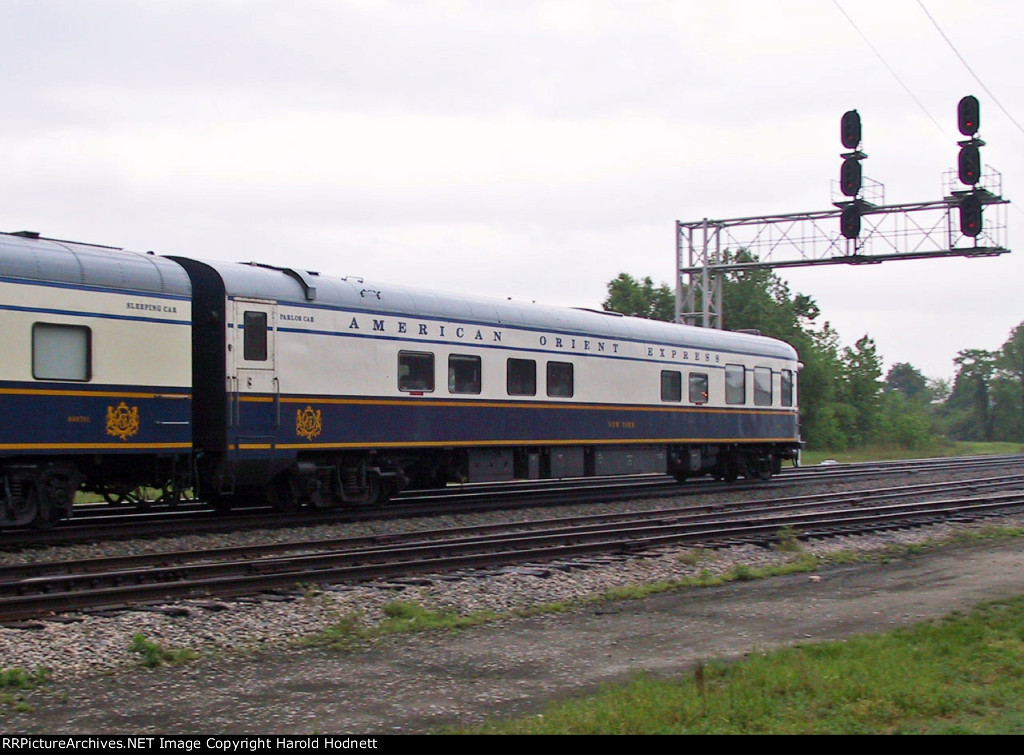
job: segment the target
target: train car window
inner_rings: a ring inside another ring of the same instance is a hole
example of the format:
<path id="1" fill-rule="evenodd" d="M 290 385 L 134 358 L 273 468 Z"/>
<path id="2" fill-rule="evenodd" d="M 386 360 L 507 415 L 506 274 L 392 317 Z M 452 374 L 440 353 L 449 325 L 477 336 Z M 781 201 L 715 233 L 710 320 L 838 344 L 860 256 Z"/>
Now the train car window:
<path id="1" fill-rule="evenodd" d="M 574 393 L 574 372 L 572 363 L 552 362 L 547 362 L 547 395 L 550 397 L 572 397 Z"/>
<path id="2" fill-rule="evenodd" d="M 781 402 L 782 406 L 790 407 L 793 406 L 794 390 L 793 372 L 790 370 L 781 370 Z"/>
<path id="3" fill-rule="evenodd" d="M 268 355 L 268 320 L 266 312 L 258 311 L 245 311 L 243 317 L 244 337 L 243 358 L 247 361 L 267 361 Z"/>
<path id="4" fill-rule="evenodd" d="M 398 357 L 398 386 L 401 391 L 416 392 L 430 392 L 434 390 L 434 354 L 425 352 L 414 352 L 400 351 Z"/>
<path id="5" fill-rule="evenodd" d="M 725 368 L 726 394 L 726 404 L 745 404 L 746 396 L 745 369 L 743 365 L 727 364 Z"/>
<path id="6" fill-rule="evenodd" d="M 449 392 L 463 394 L 481 394 L 481 359 L 477 356 L 451 354 L 449 358 L 448 381 Z"/>
<path id="7" fill-rule="evenodd" d="M 772 385 L 772 370 L 767 367 L 756 367 L 754 370 L 754 403 L 758 406 L 769 406 L 773 404 Z"/>
<path id="8" fill-rule="evenodd" d="M 668 402 L 678 402 L 682 401 L 681 373 L 677 371 L 671 371 L 663 370 L 661 373 L 661 400 Z"/>
<path id="9" fill-rule="evenodd" d="M 507 395 L 520 395 L 531 396 L 536 395 L 536 361 L 511 358 L 507 360 Z"/>
<path id="10" fill-rule="evenodd" d="M 696 404 L 706 404 L 709 400 L 709 377 L 707 373 L 690 373 L 689 378 L 689 402 Z"/>
<path id="11" fill-rule="evenodd" d="M 43 380 L 89 381 L 91 377 L 91 329 L 84 326 L 41 323 L 34 323 L 32 331 L 32 360 L 33 378 Z"/>

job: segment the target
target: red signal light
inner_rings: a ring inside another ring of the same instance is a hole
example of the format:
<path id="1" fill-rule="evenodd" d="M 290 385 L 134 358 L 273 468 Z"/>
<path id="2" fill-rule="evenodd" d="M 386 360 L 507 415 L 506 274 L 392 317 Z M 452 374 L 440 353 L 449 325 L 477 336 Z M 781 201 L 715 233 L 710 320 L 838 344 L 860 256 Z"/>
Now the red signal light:
<path id="1" fill-rule="evenodd" d="M 841 142 L 846 149 L 856 149 L 860 143 L 862 138 L 862 133 L 861 120 L 859 114 L 855 109 L 847 112 L 842 116 L 841 123 Z"/>
<path id="2" fill-rule="evenodd" d="M 966 143 L 961 149 L 958 161 L 958 173 L 960 181 L 965 184 L 972 185 L 977 184 L 981 176 L 981 165 L 980 152 L 976 144 Z"/>
<path id="3" fill-rule="evenodd" d="M 859 209 L 855 203 L 843 208 L 840 219 L 841 233 L 846 239 L 854 239 L 859 236 L 861 228 L 861 218 Z"/>
<path id="4" fill-rule="evenodd" d="M 840 184 L 841 191 L 845 196 L 854 197 L 857 195 L 862 187 L 862 169 L 859 160 L 853 156 L 845 159 L 841 167 Z"/>
<path id="5" fill-rule="evenodd" d="M 978 132 L 980 125 L 980 108 L 979 101 L 973 96 L 966 96 L 959 101 L 957 110 L 958 118 L 958 127 L 961 134 L 965 136 L 972 136 Z"/>
<path id="6" fill-rule="evenodd" d="M 974 238 L 981 234 L 982 228 L 982 205 L 979 199 L 973 195 L 967 195 L 962 198 L 959 205 L 961 233 L 965 236 Z"/>

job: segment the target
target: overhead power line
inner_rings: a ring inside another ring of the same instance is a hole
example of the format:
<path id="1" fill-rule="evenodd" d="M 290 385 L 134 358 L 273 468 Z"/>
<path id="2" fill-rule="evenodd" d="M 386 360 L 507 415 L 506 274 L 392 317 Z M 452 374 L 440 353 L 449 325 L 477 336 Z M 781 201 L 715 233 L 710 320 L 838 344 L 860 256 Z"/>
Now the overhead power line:
<path id="1" fill-rule="evenodd" d="M 988 88 L 967 62 L 941 27 L 925 6 L 922 0 L 918 0 L 918 5 L 953 52 L 971 75 L 978 83 L 989 97 L 1019 130 L 1024 134 L 1024 129 L 1002 104 L 992 91 Z"/>
<path id="2" fill-rule="evenodd" d="M 835 6 L 862 39 L 874 53 L 879 60 L 896 80 L 910 97 L 932 122 L 945 137 L 946 131 L 902 79 L 885 58 L 846 12 L 841 5 L 838 0 L 832 0 Z"/>

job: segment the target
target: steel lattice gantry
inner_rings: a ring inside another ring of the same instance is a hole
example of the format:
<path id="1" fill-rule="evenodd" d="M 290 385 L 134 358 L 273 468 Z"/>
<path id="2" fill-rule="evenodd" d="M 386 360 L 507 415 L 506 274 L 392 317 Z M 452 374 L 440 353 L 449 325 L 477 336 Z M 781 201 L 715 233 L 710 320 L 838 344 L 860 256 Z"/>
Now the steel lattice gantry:
<path id="1" fill-rule="evenodd" d="M 837 202 L 835 210 L 731 219 L 676 223 L 677 258 L 676 321 L 713 328 L 723 328 L 722 283 L 726 275 L 744 270 L 821 265 L 881 263 L 885 261 L 947 257 L 995 256 L 1011 251 L 1006 246 L 1005 199 L 986 189 L 969 192 L 951 191 L 944 200 L 912 204 L 876 205 L 857 199 L 863 224 L 858 238 L 847 239 L 840 232 L 840 218 L 847 203 Z M 979 198 L 985 211 L 983 229 L 975 238 L 963 235 L 958 216 L 963 197 L 969 193 Z M 738 251 L 745 251 L 741 262 L 735 259 Z"/>

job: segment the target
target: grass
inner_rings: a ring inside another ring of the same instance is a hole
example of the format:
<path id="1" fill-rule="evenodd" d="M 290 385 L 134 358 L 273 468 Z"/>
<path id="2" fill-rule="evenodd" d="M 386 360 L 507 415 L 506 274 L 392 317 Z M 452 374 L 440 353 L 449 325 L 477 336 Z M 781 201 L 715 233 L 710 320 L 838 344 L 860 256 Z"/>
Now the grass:
<path id="1" fill-rule="evenodd" d="M 496 723 L 463 733 L 526 734 L 1024 734 L 1024 598 L 1020 599 L 983 605 L 971 613 L 884 634 L 857 637 L 844 642 L 798 646 L 733 663 L 715 662 L 700 666 L 681 678 L 663 680 L 640 675 L 624 686 L 607 688 L 596 696 L 550 707 L 540 715 L 509 722 Z"/>
<path id="2" fill-rule="evenodd" d="M 337 650 L 350 650 L 364 642 L 388 635 L 397 633 L 432 630 L 456 630 L 478 625 L 501 617 L 494 611 L 480 611 L 463 615 L 453 610 L 439 610 L 429 609 L 413 601 L 394 601 L 383 606 L 384 619 L 370 626 L 360 615 L 347 614 L 341 617 L 330 627 L 324 631 L 297 641 L 298 645 L 325 647 Z"/>
<path id="3" fill-rule="evenodd" d="M 0 703 L 20 712 L 27 712 L 32 708 L 23 700 L 18 692 L 29 691 L 42 684 L 50 677 L 49 671 L 41 666 L 32 671 L 27 671 L 21 668 L 10 668 L 0 670 Z"/>
<path id="4" fill-rule="evenodd" d="M 129 646 L 129 650 L 140 655 L 142 665 L 149 668 L 154 668 L 166 664 L 175 664 L 184 663 L 198 657 L 198 653 L 189 649 L 166 649 L 159 644 L 148 639 L 143 634 L 139 633 L 134 635 Z"/>
<path id="5" fill-rule="evenodd" d="M 1017 454 L 1024 452 L 1020 443 L 992 442 L 987 443 L 958 441 L 954 442 L 939 442 L 929 448 L 910 450 L 898 447 L 878 446 L 871 446 L 843 451 L 804 451 L 801 455 L 801 465 L 808 466 L 819 464 L 825 460 L 834 460 L 841 463 L 854 463 L 906 459 L 985 455 Z"/>

